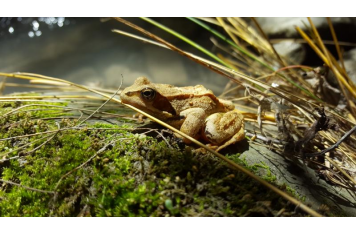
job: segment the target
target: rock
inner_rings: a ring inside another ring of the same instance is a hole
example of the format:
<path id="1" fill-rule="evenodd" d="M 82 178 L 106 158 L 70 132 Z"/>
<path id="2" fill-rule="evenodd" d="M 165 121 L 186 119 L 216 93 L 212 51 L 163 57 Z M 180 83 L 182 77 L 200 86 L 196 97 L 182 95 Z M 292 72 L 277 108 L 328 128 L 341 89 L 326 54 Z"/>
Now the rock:
<path id="1" fill-rule="evenodd" d="M 307 18 L 303 17 L 261 17 L 256 19 L 266 34 L 271 35 L 279 35 L 283 37 L 293 37 L 298 34 L 295 29 L 295 25 L 306 31 L 306 25 L 304 24 L 309 25 Z M 326 18 L 316 17 L 311 17 L 312 20 L 316 28 L 328 27 L 328 24 Z M 352 18 L 340 17 L 331 19 L 334 25 L 341 24 L 350 24 L 355 22 Z"/>

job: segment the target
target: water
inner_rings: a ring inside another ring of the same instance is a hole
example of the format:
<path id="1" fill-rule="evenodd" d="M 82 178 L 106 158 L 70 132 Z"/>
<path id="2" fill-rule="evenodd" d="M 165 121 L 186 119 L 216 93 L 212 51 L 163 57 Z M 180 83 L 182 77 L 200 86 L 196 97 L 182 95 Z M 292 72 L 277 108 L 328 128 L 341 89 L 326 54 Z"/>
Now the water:
<path id="1" fill-rule="evenodd" d="M 78 18 L 49 17 L 45 18 L 0 18 L 0 72 L 27 72 L 36 73 L 68 80 L 77 83 L 115 89 L 120 85 L 121 75 L 124 79 L 124 86 L 130 85 L 138 76 L 145 76 L 156 83 L 167 83 L 182 86 L 202 84 L 216 92 L 220 92 L 228 80 L 200 65 L 174 52 L 111 32 L 112 29 L 118 29 L 140 34 L 115 20 L 108 20 L 97 18 Z M 211 50 L 212 45 L 209 40 L 209 34 L 186 19 L 178 18 L 156 19 L 185 35 Z M 146 29 L 158 34 L 177 46 L 194 53 L 199 53 L 187 44 L 138 18 L 127 19 L 138 24 Z M 23 91 L 29 89 L 7 87 L 5 93 Z M 15 80 L 21 83 L 28 83 L 27 81 Z M 9 78 L 9 82 L 16 81 Z"/>

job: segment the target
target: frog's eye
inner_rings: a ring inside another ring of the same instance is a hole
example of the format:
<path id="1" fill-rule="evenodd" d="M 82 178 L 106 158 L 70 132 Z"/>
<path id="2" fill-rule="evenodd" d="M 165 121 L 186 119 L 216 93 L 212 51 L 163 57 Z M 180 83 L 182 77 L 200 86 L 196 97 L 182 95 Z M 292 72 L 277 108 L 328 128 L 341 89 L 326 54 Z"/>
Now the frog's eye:
<path id="1" fill-rule="evenodd" d="M 149 101 L 154 99 L 156 95 L 156 91 L 154 89 L 150 88 L 145 88 L 141 90 L 141 97 L 147 100 L 149 100 Z"/>

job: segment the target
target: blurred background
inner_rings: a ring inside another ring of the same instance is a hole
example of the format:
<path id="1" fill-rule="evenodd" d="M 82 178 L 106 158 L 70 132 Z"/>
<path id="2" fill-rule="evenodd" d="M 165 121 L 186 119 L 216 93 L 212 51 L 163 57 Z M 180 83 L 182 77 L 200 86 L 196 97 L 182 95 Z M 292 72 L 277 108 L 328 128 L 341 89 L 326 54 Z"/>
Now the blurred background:
<path id="1" fill-rule="evenodd" d="M 132 84 L 135 79 L 140 76 L 145 76 L 153 81 L 161 83 L 170 83 L 182 86 L 187 85 L 194 85 L 198 83 L 210 83 L 212 89 L 217 91 L 223 88 L 226 79 L 221 80 L 220 76 L 170 50 L 143 43 L 137 40 L 111 32 L 112 29 L 119 29 L 138 34 L 134 30 L 114 20 L 108 20 L 97 18 L 70 18 L 58 17 L 36 18 L 2 18 L 0 25 L 0 72 L 31 72 L 64 79 L 81 84 L 92 85 L 115 89 L 119 86 L 122 74 L 125 86 Z M 156 20 L 169 24 L 173 28 L 183 30 L 185 34 L 204 45 L 204 41 L 211 45 L 208 40 L 208 32 L 196 26 L 185 18 L 177 19 L 169 18 Z M 199 52 L 159 29 L 137 18 L 129 18 L 127 19 L 154 32 L 180 47 L 201 55 Z M 8 87 L 5 93 L 22 90 L 17 88 L 12 91 Z"/>
<path id="2" fill-rule="evenodd" d="M 118 29 L 137 34 L 134 30 L 112 19 L 98 18 L 35 17 L 31 18 L 11 17 L 0 18 L 0 72 L 25 72 L 36 73 L 68 80 L 77 83 L 115 89 L 119 86 L 122 74 L 124 81 L 124 86 L 130 85 L 138 76 L 145 76 L 154 82 L 171 84 L 182 86 L 202 84 L 217 93 L 222 91 L 227 81 L 225 78 L 172 51 L 143 43 L 137 40 L 113 33 L 111 29 Z M 212 37 L 209 32 L 185 18 L 153 18 L 157 21 L 184 35 L 199 44 L 215 53 L 220 52 L 211 41 Z M 304 26 L 305 18 L 257 18 L 262 27 L 272 40 L 280 38 L 300 38 L 295 32 L 294 25 Z M 291 41 L 275 42 L 276 50 L 283 55 L 293 57 L 297 63 L 319 66 L 321 62 L 315 54 L 306 45 Z M 156 27 L 138 18 L 125 18 L 128 20 L 163 38 L 182 49 L 204 57 L 207 57 L 187 44 Z M 340 41 L 356 42 L 356 35 L 349 32 L 355 32 L 355 18 L 332 18 Z M 322 33 L 323 24 L 327 27 L 325 18 L 312 19 Z M 15 88 L 7 87 L 5 93 L 18 92 L 26 90 L 25 88 Z M 331 39 L 331 34 L 326 32 L 322 39 Z M 353 48 L 345 46 L 345 51 Z M 216 29 L 224 33 L 220 28 L 216 27 Z M 21 83 L 25 83 L 26 81 L 17 80 Z"/>

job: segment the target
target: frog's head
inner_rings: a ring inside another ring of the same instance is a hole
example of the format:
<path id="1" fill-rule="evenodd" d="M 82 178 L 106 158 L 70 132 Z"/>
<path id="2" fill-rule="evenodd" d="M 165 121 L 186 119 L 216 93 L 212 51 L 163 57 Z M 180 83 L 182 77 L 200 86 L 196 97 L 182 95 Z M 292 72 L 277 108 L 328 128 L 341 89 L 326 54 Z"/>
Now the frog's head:
<path id="1" fill-rule="evenodd" d="M 121 99 L 123 103 L 129 104 L 146 112 L 156 117 L 161 119 L 165 119 L 176 115 L 175 111 L 168 99 L 160 93 L 154 84 L 149 81 L 146 77 L 140 77 L 135 80 L 134 84 L 124 89 L 120 95 Z"/>

